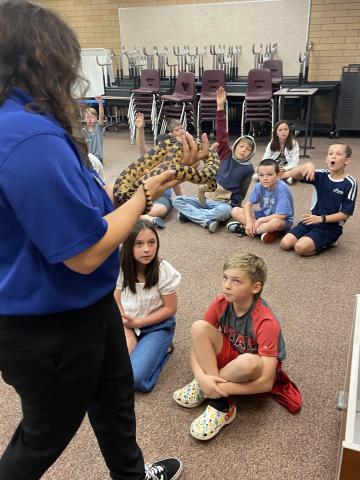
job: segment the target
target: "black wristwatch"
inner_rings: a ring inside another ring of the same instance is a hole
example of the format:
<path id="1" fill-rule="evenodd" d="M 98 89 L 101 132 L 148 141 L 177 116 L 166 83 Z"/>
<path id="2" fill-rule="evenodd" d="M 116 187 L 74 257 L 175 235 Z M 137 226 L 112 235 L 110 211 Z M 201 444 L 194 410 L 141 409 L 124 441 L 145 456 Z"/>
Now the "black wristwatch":
<path id="1" fill-rule="evenodd" d="M 321 221 L 322 223 L 326 223 L 326 215 L 321 215 Z"/>

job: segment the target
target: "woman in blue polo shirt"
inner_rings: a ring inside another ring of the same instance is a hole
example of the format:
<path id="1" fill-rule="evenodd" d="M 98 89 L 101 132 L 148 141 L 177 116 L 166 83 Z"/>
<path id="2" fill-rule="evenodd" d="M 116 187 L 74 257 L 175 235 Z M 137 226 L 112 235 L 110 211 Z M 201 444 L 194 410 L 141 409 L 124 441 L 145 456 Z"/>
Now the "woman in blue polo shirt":
<path id="1" fill-rule="evenodd" d="M 0 461 L 0 480 L 38 480 L 61 453 L 73 436 L 87 413 L 113 479 L 141 480 L 145 478 L 179 478 L 182 464 L 176 459 L 166 459 L 145 469 L 142 455 L 135 438 L 133 380 L 121 320 L 113 295 L 119 268 L 118 247 L 132 229 L 146 205 L 146 195 L 156 198 L 175 184 L 174 172 L 166 172 L 148 180 L 126 204 L 115 210 L 99 178 L 92 175 L 83 160 L 87 155 L 86 145 L 81 136 L 77 103 L 72 96 L 73 87 L 77 84 L 80 61 L 80 46 L 72 30 L 54 13 L 22 0 L 13 0 L 0 3 L 0 253 L 0 368 L 5 382 L 14 387 L 21 398 L 23 418 Z"/>

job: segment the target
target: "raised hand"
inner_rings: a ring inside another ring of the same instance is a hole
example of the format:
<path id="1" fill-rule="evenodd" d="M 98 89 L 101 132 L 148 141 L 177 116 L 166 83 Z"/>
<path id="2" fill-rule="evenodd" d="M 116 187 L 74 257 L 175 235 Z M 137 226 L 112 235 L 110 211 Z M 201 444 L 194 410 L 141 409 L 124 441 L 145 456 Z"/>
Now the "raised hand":
<path id="1" fill-rule="evenodd" d="M 226 92 L 222 86 L 221 86 L 217 89 L 216 94 L 217 108 L 220 109 L 224 109 L 224 108 L 226 101 Z"/>
<path id="2" fill-rule="evenodd" d="M 135 115 L 135 124 L 136 128 L 143 128 L 145 127 L 145 123 L 144 114 L 140 112 L 136 112 Z"/>

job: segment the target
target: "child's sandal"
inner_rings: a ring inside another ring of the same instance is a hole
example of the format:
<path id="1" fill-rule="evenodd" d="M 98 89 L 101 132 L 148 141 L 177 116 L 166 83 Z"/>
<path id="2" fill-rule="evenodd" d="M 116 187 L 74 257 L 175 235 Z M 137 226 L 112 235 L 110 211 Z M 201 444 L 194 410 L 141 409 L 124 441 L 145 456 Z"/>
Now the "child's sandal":
<path id="1" fill-rule="evenodd" d="M 193 408 L 199 406 L 204 400 L 204 396 L 202 391 L 196 379 L 193 380 L 193 381 L 184 387 L 174 392 L 173 397 L 174 400 L 177 404 L 186 408 Z"/>
<path id="2" fill-rule="evenodd" d="M 203 413 L 193 421 L 190 427 L 190 432 L 193 437 L 200 441 L 208 440 L 212 438 L 217 435 L 222 428 L 233 421 L 236 417 L 236 406 L 229 400 L 229 412 L 223 412 L 216 409 L 209 405 Z"/>

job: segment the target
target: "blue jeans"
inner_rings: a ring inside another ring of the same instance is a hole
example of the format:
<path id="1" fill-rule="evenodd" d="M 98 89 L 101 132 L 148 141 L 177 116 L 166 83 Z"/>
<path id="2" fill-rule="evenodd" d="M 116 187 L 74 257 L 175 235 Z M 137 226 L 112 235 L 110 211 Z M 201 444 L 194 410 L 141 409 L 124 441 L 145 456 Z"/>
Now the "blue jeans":
<path id="1" fill-rule="evenodd" d="M 168 351 L 172 341 L 174 334 L 176 322 L 175 315 L 166 320 L 157 324 L 142 328 L 139 337 L 137 338 L 138 342 L 135 348 L 130 354 L 130 358 L 133 370 L 135 389 L 144 392 L 148 392 L 153 389 L 157 381 L 161 371 L 167 360 L 169 355 Z"/>
<path id="2" fill-rule="evenodd" d="M 180 212 L 191 221 L 205 227 L 208 222 L 216 220 L 219 221 L 224 221 L 229 220 L 232 208 L 230 204 L 220 201 L 207 199 L 205 203 L 201 203 L 196 197 L 188 196 L 176 196 L 173 201 L 173 207 Z"/>

